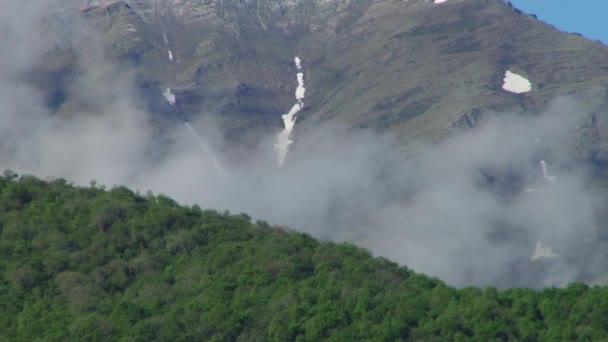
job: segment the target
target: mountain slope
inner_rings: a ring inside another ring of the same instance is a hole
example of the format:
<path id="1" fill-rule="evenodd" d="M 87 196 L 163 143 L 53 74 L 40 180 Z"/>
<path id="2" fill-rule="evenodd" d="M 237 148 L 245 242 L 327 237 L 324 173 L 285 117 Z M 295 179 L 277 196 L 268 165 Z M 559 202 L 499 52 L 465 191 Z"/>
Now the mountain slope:
<path id="1" fill-rule="evenodd" d="M 167 86 L 173 87 L 186 115 L 210 114 L 220 118 L 225 134 L 233 140 L 258 141 L 268 133 L 280 129 L 280 116 L 290 108 L 295 88 L 292 62 L 294 55 L 301 55 L 308 87 L 307 108 L 300 116 L 296 131 L 312 129 L 328 120 L 335 120 L 352 127 L 394 131 L 406 142 L 416 139 L 438 139 L 447 135 L 460 116 L 474 110 L 541 111 L 548 101 L 558 96 L 606 86 L 608 74 L 608 48 L 577 35 L 563 33 L 520 12 L 499 0 L 453 0 L 437 5 L 429 1 L 301 1 L 279 2 L 269 0 L 199 2 L 190 0 L 175 2 L 116 1 L 84 10 L 87 20 L 102 30 L 107 55 L 131 60 L 141 67 L 145 82 L 159 85 L 157 93 Z M 501 90 L 503 74 L 508 69 L 524 75 L 532 81 L 533 92 L 519 96 Z M 175 55 L 175 64 L 167 59 L 168 49 Z M 599 102 L 605 103 L 605 94 L 599 94 Z M 601 106 L 595 105 L 586 110 L 592 112 Z"/>
<path id="2" fill-rule="evenodd" d="M 37 5 L 10 0 L 0 19 L 8 29 L 0 30 L 0 37 L 17 47 L 1 51 L 0 73 L 9 75 L 0 79 L 0 167 L 43 176 L 58 176 L 85 185 L 93 178 L 105 185 L 123 184 L 144 192 L 149 189 L 168 194 L 183 202 L 242 212 L 328 239 L 353 242 L 393 260 L 444 279 L 452 285 L 541 286 L 564 285 L 573 281 L 602 282 L 608 271 L 606 140 L 606 47 L 574 34 L 560 32 L 498 0 L 453 0 L 437 5 L 430 1 L 350 0 L 99 1 L 49 0 Z M 294 123 L 281 117 L 292 108 L 298 109 L 285 166 L 278 167 L 274 146 L 279 132 Z M 508 70 L 531 80 L 531 91 L 517 94 L 503 90 L 503 77 Z M 42 11 L 35 15 L 21 7 Z M 28 39 L 42 35 L 41 42 Z M 294 62 L 298 55 L 302 69 Z"/>
<path id="3" fill-rule="evenodd" d="M 564 289 L 547 288 L 539 292 L 526 289 L 505 290 L 468 288 L 458 290 L 383 259 L 372 258 L 368 252 L 350 245 L 319 242 L 306 235 L 271 226 L 263 222 L 252 223 L 247 214 L 234 215 L 178 205 L 166 196 L 138 195 L 123 187 L 104 190 L 97 187 L 75 187 L 60 179 L 47 182 L 6 172 L 0 184 L 0 339 L 14 341 L 43 339 L 48 341 L 85 340 L 306 340 L 445 340 L 464 339 L 487 340 L 597 340 L 606 338 L 608 313 L 607 288 L 573 284 Z"/>

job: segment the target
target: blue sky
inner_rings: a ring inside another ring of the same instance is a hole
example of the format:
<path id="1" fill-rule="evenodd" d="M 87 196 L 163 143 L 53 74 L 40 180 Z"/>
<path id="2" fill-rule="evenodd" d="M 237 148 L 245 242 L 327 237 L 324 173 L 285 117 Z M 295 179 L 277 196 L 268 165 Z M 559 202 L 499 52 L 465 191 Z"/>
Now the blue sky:
<path id="1" fill-rule="evenodd" d="M 601 40 L 604 44 L 608 44 L 608 0 L 510 0 L 513 5 L 527 13 L 536 14 L 539 19 L 555 26 L 561 30 L 569 32 L 577 32 L 591 39 Z"/>

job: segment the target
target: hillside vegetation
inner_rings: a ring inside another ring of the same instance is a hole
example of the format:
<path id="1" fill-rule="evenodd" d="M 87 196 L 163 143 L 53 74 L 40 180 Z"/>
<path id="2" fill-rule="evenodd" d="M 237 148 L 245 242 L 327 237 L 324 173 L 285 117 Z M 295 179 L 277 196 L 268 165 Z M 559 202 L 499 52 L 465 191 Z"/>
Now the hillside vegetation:
<path id="1" fill-rule="evenodd" d="M 106 190 L 98 186 L 76 187 L 63 180 L 47 181 L 6 172 L 0 179 L 0 340 L 13 341 L 155 341 L 319 341 L 472 340 L 520 340 L 524 341 L 599 340 L 608 338 L 608 288 L 573 284 L 565 289 L 548 288 L 539 292 L 529 289 L 453 288 L 437 280 L 411 271 L 385 259 L 372 257 L 369 252 L 351 245 L 317 241 L 309 236 L 258 221 L 254 223 L 246 214 L 235 215 L 179 205 L 165 196 L 139 195 L 123 187 Z"/>

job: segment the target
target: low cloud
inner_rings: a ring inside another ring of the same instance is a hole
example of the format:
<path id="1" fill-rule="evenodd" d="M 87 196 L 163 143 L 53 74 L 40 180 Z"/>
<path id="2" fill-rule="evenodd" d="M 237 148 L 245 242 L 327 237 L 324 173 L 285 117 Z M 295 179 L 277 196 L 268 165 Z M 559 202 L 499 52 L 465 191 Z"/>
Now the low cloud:
<path id="1" fill-rule="evenodd" d="M 17 48 L 0 50 L 0 115 L 0 168 L 43 177 L 62 177 L 79 184 L 87 184 L 93 179 L 104 185 L 126 185 L 143 192 L 150 190 L 167 194 L 186 204 L 236 212 L 247 212 L 255 218 L 309 232 L 319 238 L 353 242 L 418 271 L 437 276 L 454 285 L 542 286 L 561 285 L 577 280 L 591 281 L 603 276 L 605 270 L 599 265 L 605 245 L 599 241 L 593 208 L 597 200 L 585 187 L 587 172 L 583 164 L 573 165 L 570 155 L 578 105 L 570 99 L 560 99 L 543 114 L 495 113 L 476 128 L 462 132 L 439 144 L 419 147 L 414 155 L 406 157 L 400 152 L 400 143 L 388 135 L 346 130 L 328 126 L 299 134 L 283 168 L 277 168 L 273 145 L 277 136 L 270 136 L 238 162 L 222 154 L 224 144 L 212 121 L 202 118 L 191 123 L 193 128 L 215 156 L 201 149 L 196 139 L 182 122 L 164 126 L 160 134 L 134 89 L 134 76 L 129 70 L 105 60 L 102 53 L 78 57 L 81 73 L 68 87 L 75 109 L 69 118 L 52 115 L 38 90 L 24 81 L 22 76 L 47 53 L 25 38 L 35 34 L 39 16 L 17 21 L 9 15 L 0 18 L 10 30 L 0 30 L 0 40 L 19 42 Z M 558 256 L 530 261 L 539 241 Z M 548 174 L 557 180 L 549 183 L 543 174 L 541 161 L 545 161 Z M 223 167 L 213 166 L 217 158 Z"/>

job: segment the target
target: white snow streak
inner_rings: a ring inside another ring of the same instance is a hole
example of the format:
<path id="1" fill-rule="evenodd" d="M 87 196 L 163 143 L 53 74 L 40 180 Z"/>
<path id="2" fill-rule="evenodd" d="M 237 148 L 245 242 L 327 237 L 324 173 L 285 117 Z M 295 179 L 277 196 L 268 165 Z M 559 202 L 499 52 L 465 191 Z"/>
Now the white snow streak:
<path id="1" fill-rule="evenodd" d="M 545 161 L 541 159 L 540 163 L 543 176 L 544 179 L 551 183 L 554 183 L 557 179 L 557 177 L 548 175 L 547 169 L 547 165 Z"/>
<path id="2" fill-rule="evenodd" d="M 530 259 L 533 262 L 541 258 L 554 258 L 558 256 L 557 254 L 553 253 L 553 252 L 550 246 L 544 246 L 541 241 L 537 241 L 534 252 Z"/>
<path id="3" fill-rule="evenodd" d="M 279 168 L 283 166 L 289 147 L 294 142 L 290 139 L 291 133 L 295 125 L 296 117 L 295 115 L 303 108 L 304 104 L 303 100 L 305 96 L 304 75 L 302 72 L 297 72 L 297 78 L 298 86 L 295 92 L 296 102 L 288 113 L 283 115 L 282 116 L 285 127 L 283 131 L 278 134 L 276 143 L 274 147 L 275 151 L 277 151 L 278 164 Z M 297 55 L 294 59 L 295 66 L 298 70 L 302 70 L 301 60 Z"/>
<path id="4" fill-rule="evenodd" d="M 167 47 L 168 53 L 168 57 L 171 62 L 175 61 L 174 60 L 173 54 L 170 48 L 169 47 L 169 41 L 167 36 L 165 32 L 162 32 L 163 39 L 166 47 Z"/>
<path id="5" fill-rule="evenodd" d="M 437 4 L 446 2 L 448 0 L 435 0 L 434 3 Z"/>
<path id="6" fill-rule="evenodd" d="M 297 76 L 298 86 L 295 92 L 296 99 L 299 101 L 304 99 L 305 95 L 304 81 L 303 80 L 304 74 L 300 72 L 301 73 L 297 73 Z"/>

